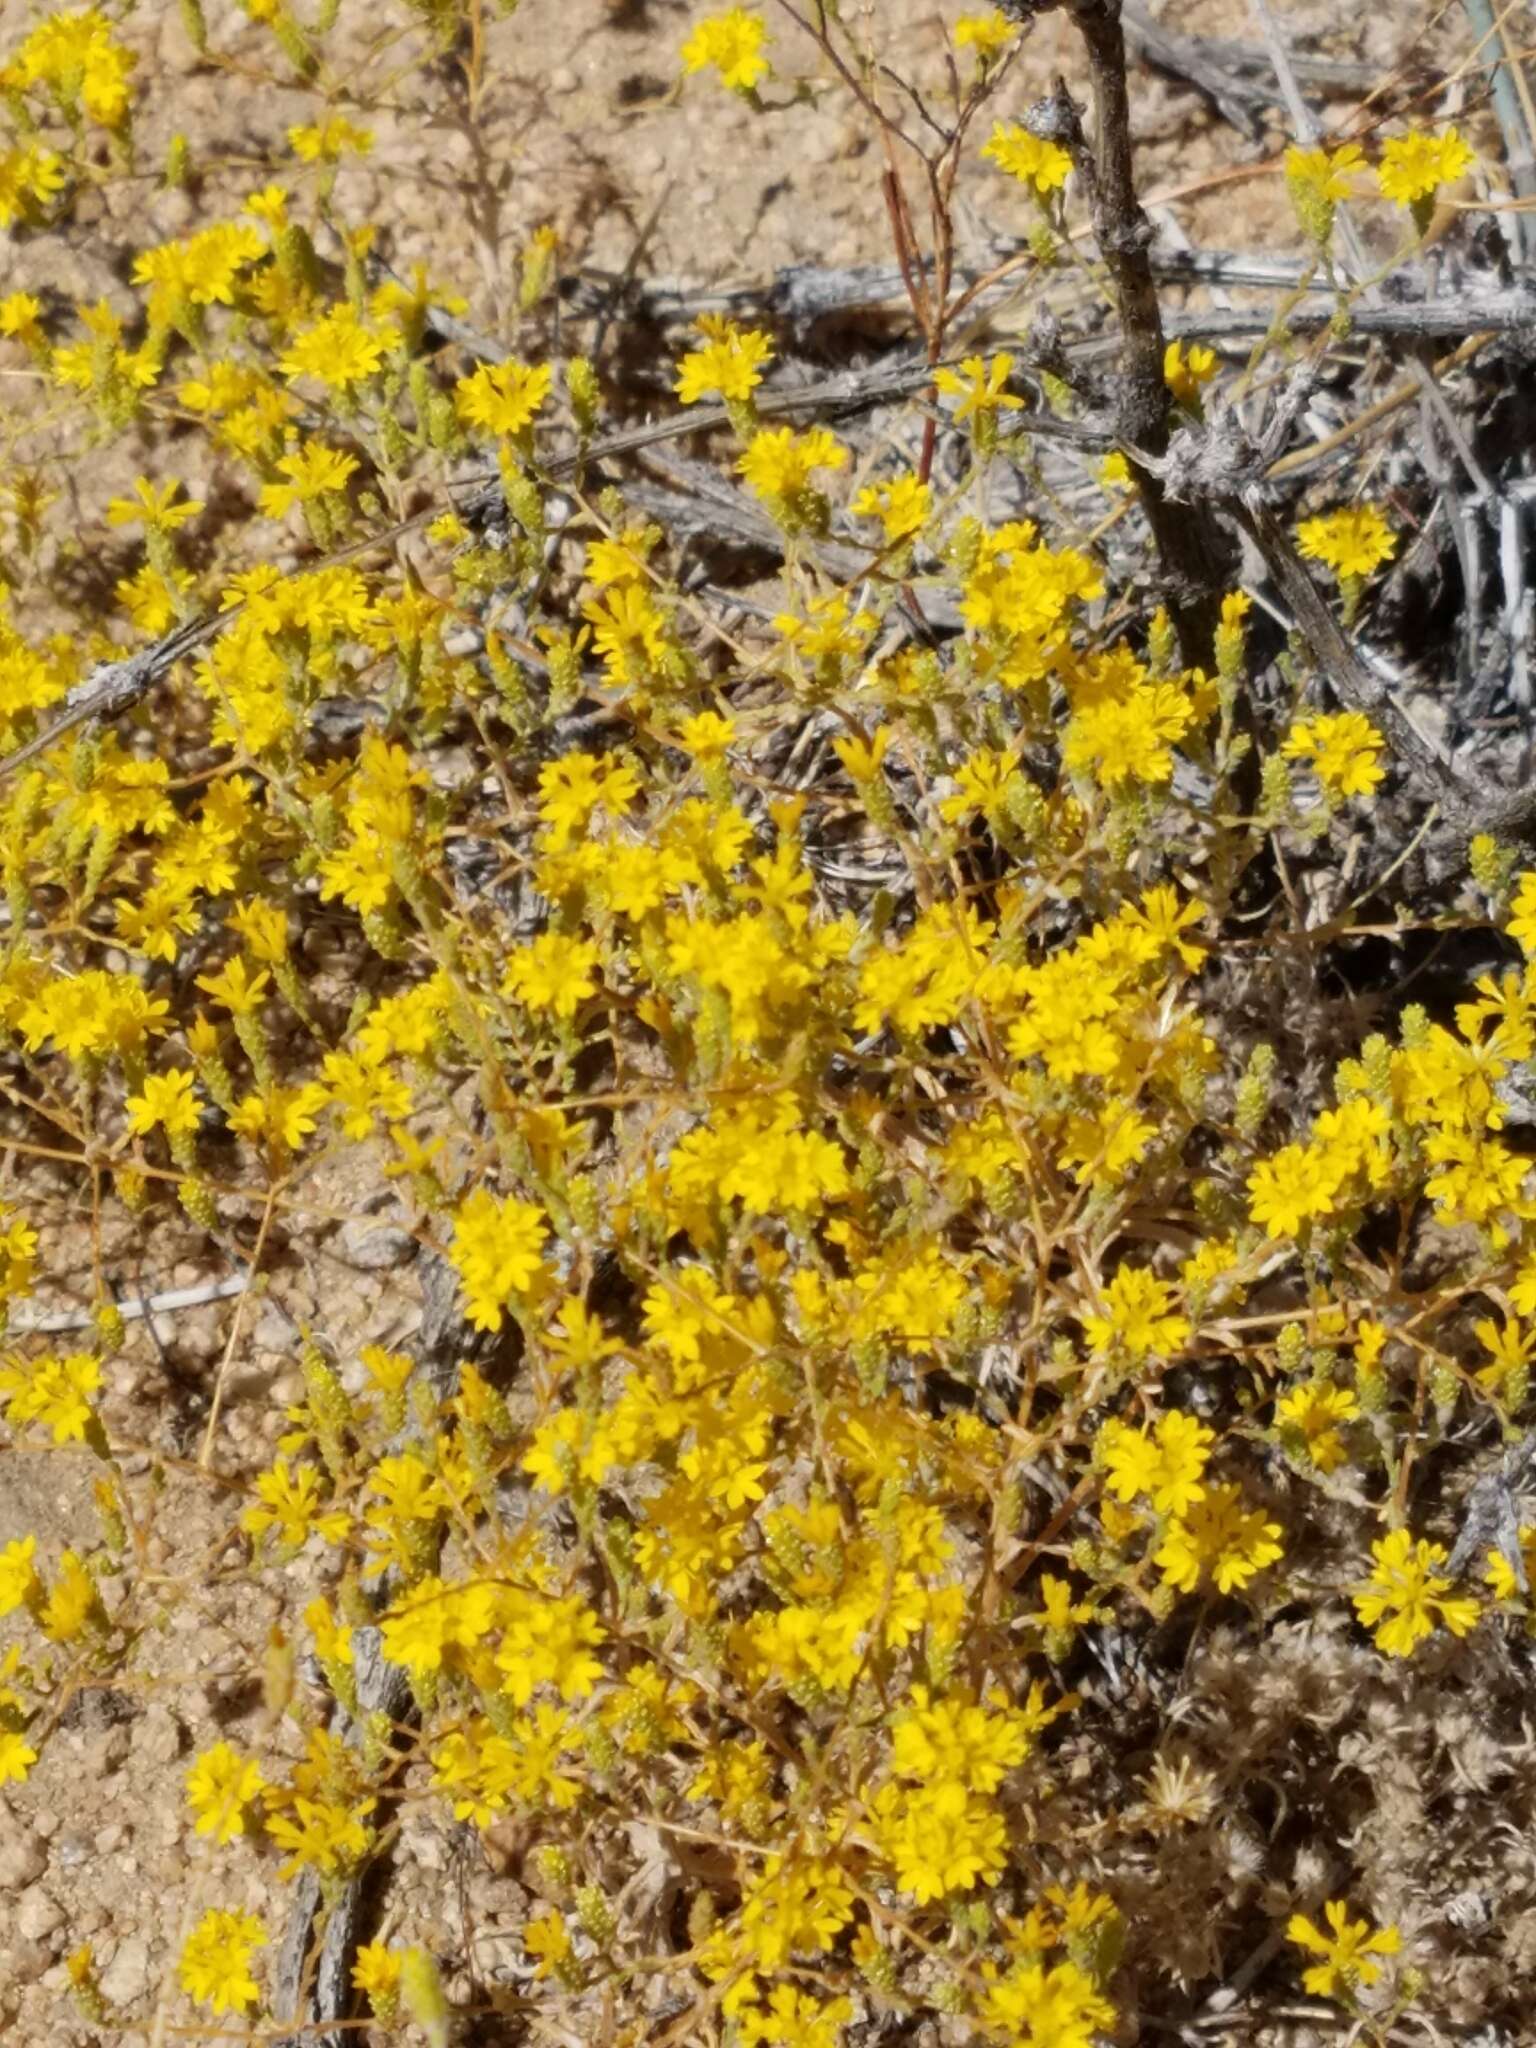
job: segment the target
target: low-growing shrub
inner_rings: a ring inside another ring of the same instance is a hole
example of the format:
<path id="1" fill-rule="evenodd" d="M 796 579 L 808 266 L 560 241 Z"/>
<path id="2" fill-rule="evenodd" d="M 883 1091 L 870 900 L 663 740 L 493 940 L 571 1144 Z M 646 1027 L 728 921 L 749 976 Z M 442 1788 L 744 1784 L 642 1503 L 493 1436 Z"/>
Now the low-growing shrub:
<path id="1" fill-rule="evenodd" d="M 1427 1989 L 1387 1900 L 1355 1894 L 1341 1835 L 1306 1892 L 1223 1837 L 1328 1718 L 1302 1709 L 1223 1763 L 1178 1740 L 1178 1668 L 1218 1643 L 1233 1686 L 1303 1616 L 1325 1671 L 1490 1668 L 1524 1632 L 1532 1538 L 1506 1502 L 1450 1564 L 1468 1484 L 1525 1415 L 1536 1324 L 1536 1212 L 1510 1094 L 1536 1047 L 1536 872 L 1521 871 L 1525 810 L 1465 776 L 1363 649 L 1374 583 L 1411 538 L 1387 493 L 1300 502 L 1281 480 L 1303 402 L 1396 269 L 1415 280 L 1438 200 L 1478 159 L 1435 112 L 1284 158 L 1310 262 L 1242 358 L 1163 328 L 1133 184 L 1117 6 L 1072 0 L 1090 123 L 1065 88 L 1019 117 L 1011 82 L 1041 6 L 960 19 L 947 72 L 901 88 L 830 8 L 808 20 L 819 68 L 878 141 L 916 344 L 826 390 L 778 375 L 795 348 L 772 321 L 705 313 L 667 371 L 663 426 L 640 427 L 623 377 L 568 345 L 557 238 L 529 223 L 504 335 L 475 333 L 470 278 L 393 275 L 338 173 L 369 150 L 368 92 L 327 55 L 338 10 L 245 0 L 260 56 L 315 103 L 243 192 L 178 135 L 161 174 L 194 195 L 193 223 L 94 305 L 20 288 L 0 303 L 12 408 L 0 704 L 7 1340 L 0 1389 L 12 1445 L 90 1464 L 97 1524 L 61 1555 L 24 1525 L 0 1530 L 0 1781 L 47 1786 L 54 1737 L 82 1692 L 167 1690 L 166 1634 L 201 1588 L 164 1550 L 176 1488 L 203 1489 L 221 1521 L 214 1580 L 248 1589 L 261 1709 L 186 1764 L 195 1845 L 158 2006 L 171 2038 L 300 2037 L 345 2016 L 317 1983 L 328 1916 L 351 1915 L 339 1970 L 357 2034 L 826 2047 L 883 2037 L 1084 2048 L 1158 2010 L 1169 1917 L 1271 1935 L 1269 1982 L 1342 2005 L 1380 2038 Z M 134 63 L 142 8 L 45 14 L 10 49 L 0 210 L 23 252 L 68 236 L 86 201 L 150 174 L 134 127 L 178 82 Z M 380 1345 L 293 1313 L 294 1398 L 264 1469 L 246 1469 L 225 1434 L 250 1333 L 338 1212 L 396 1228 L 428 1305 L 421 1338 Z M 121 1221 L 236 1287 L 188 1437 L 134 1447 L 114 1424 L 113 1375 L 143 1334 L 108 1289 L 100 1244 Z M 495 1980 L 427 1939 L 386 1935 L 361 1883 L 423 1806 L 516 1844 L 524 1962 Z M 716 581 L 624 466 L 659 431 L 691 434 L 734 518 L 735 587 Z M 743 151 L 803 96 L 753 12 L 697 20 L 682 62 L 739 97 Z M 399 76 L 484 78 L 488 9 L 444 0 L 397 9 Z M 1016 243 L 985 278 L 960 262 L 956 197 L 987 163 L 1014 181 Z M 1067 276 L 1115 323 L 1116 374 L 1082 370 L 1028 300 Z M 84 1328 L 53 1325 L 44 1219 L 68 1217 L 95 1293 Z M 1173 1674 L 1134 1738 L 1104 1672 L 1140 1659 Z M 111 2007 L 88 1944 L 66 1964 L 78 2012 L 105 2029 L 147 2018 Z M 1430 935 L 1465 983 L 1373 991 L 1381 961 L 1431 961 Z M 1376 275 L 1345 252 L 1351 208 L 1396 250 Z M 185 28 L 211 64 L 232 46 L 185 0 Z M 251 1873 L 312 1914 L 249 1911 Z"/>

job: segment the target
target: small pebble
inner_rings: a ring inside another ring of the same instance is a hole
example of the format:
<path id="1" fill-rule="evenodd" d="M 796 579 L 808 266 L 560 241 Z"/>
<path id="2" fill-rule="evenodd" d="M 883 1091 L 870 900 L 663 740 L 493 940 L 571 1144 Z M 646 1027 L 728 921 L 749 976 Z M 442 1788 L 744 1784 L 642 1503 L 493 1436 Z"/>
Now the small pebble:
<path id="1" fill-rule="evenodd" d="M 145 1937 L 131 1933 L 119 1943 L 111 1960 L 101 1972 L 100 1987 L 109 2004 L 116 2006 L 128 2006 L 149 1991 L 151 1980 L 149 1949 Z"/>
<path id="2" fill-rule="evenodd" d="M 0 1892 L 18 1891 L 42 1876 L 47 1866 L 47 1856 L 42 1839 L 34 1829 L 12 1828 L 9 1824 L 0 1833 Z"/>
<path id="3" fill-rule="evenodd" d="M 32 1941 L 44 1941 L 62 1927 L 66 1917 L 61 1906 L 41 1884 L 34 1884 L 19 1896 L 13 1918 L 13 1925 L 23 1938 Z"/>

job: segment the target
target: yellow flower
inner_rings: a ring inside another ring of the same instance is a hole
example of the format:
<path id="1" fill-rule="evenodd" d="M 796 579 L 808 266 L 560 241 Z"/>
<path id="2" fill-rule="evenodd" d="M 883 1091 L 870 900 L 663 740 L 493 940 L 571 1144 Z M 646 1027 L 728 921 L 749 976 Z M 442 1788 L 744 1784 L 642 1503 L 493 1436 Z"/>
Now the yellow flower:
<path id="1" fill-rule="evenodd" d="M 253 1014 L 263 1003 L 271 976 L 263 969 L 251 976 L 242 955 L 234 955 L 219 972 L 198 977 L 196 985 L 207 993 L 221 1006 L 237 1017 Z"/>
<path id="2" fill-rule="evenodd" d="M 1262 1509 L 1246 1509 L 1239 1486 L 1227 1484 L 1204 1489 L 1203 1497 L 1172 1522 L 1154 1558 L 1166 1582 L 1185 1592 L 1193 1592 L 1207 1574 L 1218 1591 L 1224 1594 L 1240 1587 L 1283 1555 L 1280 1525 L 1267 1519 Z"/>
<path id="3" fill-rule="evenodd" d="M 718 70 L 723 84 L 733 91 L 749 94 L 770 71 L 769 63 L 762 53 L 767 39 L 766 26 L 758 14 L 738 5 L 716 15 L 708 16 L 701 20 L 680 50 L 684 68 L 689 74 L 712 67 Z"/>
<path id="4" fill-rule="evenodd" d="M 1445 1548 L 1422 1539 L 1415 1540 L 1407 1529 L 1398 1529 L 1372 1544 L 1375 1574 L 1352 1593 L 1353 1604 L 1363 1625 L 1374 1630 L 1376 1646 L 1389 1656 L 1409 1656 L 1434 1630 L 1437 1617 L 1455 1636 L 1465 1635 L 1475 1626 L 1480 1612 L 1475 1598 L 1444 1598 L 1452 1583 L 1434 1569 L 1447 1560 Z"/>
<path id="5" fill-rule="evenodd" d="M 375 376 L 388 350 L 400 339 L 393 329 L 376 330 L 365 326 L 355 307 L 346 302 L 300 333 L 279 360 L 279 368 L 290 381 L 309 376 L 330 390 L 344 391 Z"/>
<path id="6" fill-rule="evenodd" d="M 1295 212 L 1306 233 L 1320 245 L 1325 245 L 1331 236 L 1336 204 L 1352 196 L 1354 175 L 1364 167 L 1360 146 L 1348 142 L 1331 151 L 1324 147 L 1304 148 L 1294 145 L 1287 149 L 1284 161 L 1287 185 Z"/>
<path id="7" fill-rule="evenodd" d="M 1282 750 L 1286 758 L 1307 760 L 1325 791 L 1333 798 L 1372 795 L 1385 776 L 1379 760 L 1386 742 L 1363 713 L 1349 711 L 1297 721 L 1287 734 Z"/>
<path id="8" fill-rule="evenodd" d="M 30 293 L 19 291 L 0 299 L 0 335 L 32 343 L 42 340 L 40 321 L 43 310 L 42 302 Z"/>
<path id="9" fill-rule="evenodd" d="M 533 1011 L 550 1011 L 558 1017 L 572 1018 L 582 1002 L 598 988 L 597 968 L 601 955 L 596 941 L 549 931 L 512 952 L 503 975 L 503 989 Z"/>
<path id="10" fill-rule="evenodd" d="M 1396 553 L 1397 540 L 1378 505 L 1366 504 L 1303 520 L 1296 529 L 1301 553 L 1326 565 L 1339 577 L 1367 576 Z"/>
<path id="11" fill-rule="evenodd" d="M 515 1296 L 529 1294 L 543 1272 L 542 1252 L 546 1237 L 544 1213 L 535 1205 L 509 1197 L 499 1200 L 482 1186 L 460 1203 L 454 1217 L 454 1236 L 449 1256 L 461 1278 L 469 1321 L 477 1328 L 495 1331 L 502 1327 L 505 1305 Z"/>
<path id="12" fill-rule="evenodd" d="M 114 594 L 119 604 L 137 629 L 148 637 L 159 637 L 175 623 L 181 608 L 179 601 L 192 589 L 194 580 L 189 573 L 172 564 L 169 575 L 153 564 L 146 563 L 130 577 L 119 579 L 114 586 Z"/>
<path id="13" fill-rule="evenodd" d="M 115 526 L 142 522 L 154 531 L 168 533 L 178 529 L 204 508 L 203 501 L 189 500 L 177 503 L 177 495 L 183 486 L 175 480 L 158 487 L 142 476 L 134 483 L 134 497 L 110 499 L 107 509 L 108 523 Z"/>
<path id="14" fill-rule="evenodd" d="M 1016 1963 L 1003 1978 L 989 1983 L 980 2013 L 992 2033 L 1007 2038 L 1014 2048 L 1090 2048 L 1116 2020 L 1115 2008 L 1098 1992 L 1092 1977 L 1076 1963 L 1067 1960 L 1050 1967 L 1032 1959 Z"/>
<path id="15" fill-rule="evenodd" d="M 1353 1392 L 1325 1381 L 1314 1381 L 1288 1392 L 1276 1406 L 1276 1420 L 1283 1445 L 1291 1441 L 1321 1472 L 1330 1472 L 1346 1461 L 1347 1453 L 1339 1432 L 1340 1426 L 1358 1417 L 1360 1404 Z"/>
<path id="16" fill-rule="evenodd" d="M 260 1921 L 250 1914 L 211 1909 L 202 1916 L 182 1949 L 177 1975 L 182 1988 L 195 2000 L 208 2005 L 216 2015 L 229 2011 L 242 2012 L 257 2003 L 260 1993 L 249 1967 L 251 1953 L 267 1941 Z"/>
<path id="17" fill-rule="evenodd" d="M 227 1742 L 220 1742 L 197 1758 L 186 1777 L 187 1800 L 196 1818 L 196 1833 L 211 1836 L 216 1844 L 222 1845 L 245 1833 L 247 1811 L 266 1785 L 258 1765 L 253 1760 L 243 1759 Z"/>
<path id="18" fill-rule="evenodd" d="M 278 183 L 272 182 L 248 195 L 243 210 L 276 234 L 287 225 L 289 196 L 286 188 Z"/>
<path id="19" fill-rule="evenodd" d="M 350 1518 L 344 1511 L 325 1508 L 320 1475 L 313 1466 L 295 1467 L 281 1458 L 271 1470 L 259 1474 L 253 1483 L 258 1502 L 241 1513 L 241 1527 L 255 1536 L 274 1530 L 283 1546 L 296 1550 L 302 1546 L 313 1532 L 329 1543 L 343 1540 L 350 1527 Z"/>
<path id="20" fill-rule="evenodd" d="M 1384 143 L 1378 181 L 1383 196 L 1401 206 L 1409 207 L 1432 196 L 1442 186 L 1458 179 L 1477 161 L 1474 153 L 1454 126 L 1438 134 L 1416 131 Z"/>
<path id="21" fill-rule="evenodd" d="M 1528 1367 L 1536 1350 L 1536 1330 L 1523 1330 L 1518 1320 L 1512 1319 L 1500 1324 L 1487 1317 L 1475 1323 L 1474 1331 L 1492 1360 L 1479 1369 L 1476 1376 L 1479 1383 L 1497 1396 L 1508 1379 Z"/>
<path id="22" fill-rule="evenodd" d="M 328 1100 L 327 1090 L 318 1083 L 311 1082 L 291 1087 L 276 1085 L 246 1094 L 228 1115 L 228 1127 L 254 1144 L 264 1142 L 272 1152 L 297 1151 L 317 1127 L 317 1116 Z"/>
<path id="23" fill-rule="evenodd" d="M 82 1560 L 73 1550 L 67 1550 L 60 1559 L 58 1575 L 37 1618 L 40 1629 L 50 1640 L 61 1643 L 75 1642 L 89 1630 L 100 1630 L 106 1628 L 107 1620 L 95 1581 Z"/>
<path id="24" fill-rule="evenodd" d="M 732 2007 L 735 2030 L 743 2048 L 815 2048 L 837 2048 L 845 2038 L 844 2029 L 855 2013 L 851 2000 L 841 1996 L 823 2001 L 791 1984 L 781 1983 L 768 1990 L 764 2006 L 743 2003 Z"/>
<path id="25" fill-rule="evenodd" d="M 968 357 L 961 362 L 958 372 L 943 367 L 935 372 L 934 385 L 938 392 L 958 400 L 953 417 L 958 424 L 976 416 L 988 416 L 997 411 L 1022 409 L 1024 401 L 1007 391 L 1005 387 L 1013 366 L 1013 357 L 1004 351 L 992 356 L 990 366 L 979 356 Z"/>
<path id="26" fill-rule="evenodd" d="M 1090 774 L 1100 787 L 1113 791 L 1130 782 L 1156 787 L 1170 782 L 1173 772 L 1172 744 L 1183 737 L 1195 720 L 1194 706 L 1177 684 L 1163 681 L 1139 682 L 1122 694 L 1105 696 L 1076 710 L 1068 723 L 1062 747 L 1063 763 L 1076 775 Z"/>
<path id="27" fill-rule="evenodd" d="M 1043 197 L 1064 185 L 1072 169 L 1072 157 L 1058 143 L 1038 138 L 1016 122 L 1004 123 L 995 123 L 992 136 L 982 150 L 982 156 L 1019 181 L 1031 187 L 1038 196 Z"/>
<path id="28" fill-rule="evenodd" d="M 1523 871 L 1517 878 L 1507 926 L 1509 934 L 1527 955 L 1536 954 L 1536 871 Z M 1536 1258 L 1532 1259 L 1531 1307 L 1523 1313 L 1536 1312 Z"/>
<path id="29" fill-rule="evenodd" d="M 898 542 L 921 531 L 932 511 L 932 487 L 911 472 L 890 481 L 862 489 L 853 500 L 851 509 L 856 516 L 880 519 L 887 542 Z"/>
<path id="30" fill-rule="evenodd" d="M 1520 1569 L 1525 1573 L 1523 1585 L 1515 1565 L 1502 1549 L 1492 1547 L 1487 1551 L 1484 1579 L 1491 1589 L 1491 1598 L 1501 1603 L 1527 1597 L 1536 1573 L 1536 1526 L 1520 1524 L 1517 1533 Z"/>
<path id="31" fill-rule="evenodd" d="M 872 1813 L 882 1852 L 894 1871 L 896 1883 L 920 1905 L 985 1884 L 995 1884 L 1005 1867 L 1008 1831 L 1002 1814 L 990 1799 L 970 1793 L 962 1783 L 944 1778 L 922 1786 L 887 1784 L 872 1802 Z"/>
<path id="32" fill-rule="evenodd" d="M 1305 1951 L 1325 1958 L 1322 1962 L 1304 1971 L 1303 1982 L 1306 1991 L 1321 1997 L 1348 1997 L 1357 1986 L 1371 1986 L 1380 1975 L 1380 1966 L 1371 1957 L 1397 1955 L 1401 1948 L 1401 1934 L 1392 1923 L 1373 1931 L 1368 1921 L 1351 1921 L 1345 1900 L 1327 1901 L 1323 1913 L 1330 1932 L 1324 1933 L 1302 1914 L 1293 1915 L 1287 1925 L 1287 1939 Z"/>
<path id="33" fill-rule="evenodd" d="M 286 140 L 302 161 L 334 163 L 347 153 L 363 156 L 372 151 L 373 131 L 359 128 L 339 114 L 332 114 L 320 123 L 310 126 L 296 126 L 288 128 Z"/>
<path id="34" fill-rule="evenodd" d="M 1287 181 L 1294 187 L 1303 187 L 1324 201 L 1335 202 L 1348 199 L 1353 191 L 1352 176 L 1361 166 L 1363 161 L 1359 145 L 1348 143 L 1332 150 L 1322 147 L 1308 148 L 1292 145 L 1285 152 L 1284 165 Z"/>
<path id="35" fill-rule="evenodd" d="M 742 330 L 726 319 L 707 315 L 697 323 L 706 345 L 683 356 L 674 388 L 685 405 L 714 394 L 729 402 L 745 402 L 761 380 L 761 370 L 773 357 L 770 337 L 757 330 Z"/>
<path id="36" fill-rule="evenodd" d="M 9 227 L 17 218 L 30 218 L 50 201 L 66 182 L 65 164 L 53 151 L 35 146 L 21 146 L 0 154 L 0 228 Z M 88 389 L 92 381 L 91 348 L 84 343 L 84 359 L 61 350 L 54 357 L 52 373 L 62 381 Z"/>
<path id="37" fill-rule="evenodd" d="M 1103 1312 L 1083 1316 L 1084 1331 L 1097 1353 L 1116 1349 L 1135 1363 L 1154 1353 L 1167 1357 L 1177 1354 L 1190 1336 L 1190 1324 L 1184 1316 L 1172 1312 L 1173 1290 L 1146 1269 L 1122 1266 L 1102 1292 Z"/>
<path id="38" fill-rule="evenodd" d="M 551 1907 L 537 1919 L 526 1923 L 523 1937 L 525 1950 L 538 1961 L 534 1973 L 535 1981 L 545 1979 L 568 1963 L 573 1953 L 569 1929 L 564 1916 Z"/>
<path id="39" fill-rule="evenodd" d="M 1131 488 L 1134 481 L 1128 460 L 1122 452 L 1115 450 L 1105 456 L 1098 470 L 1099 481 L 1106 490 L 1123 490 Z"/>
<path id="40" fill-rule="evenodd" d="M 707 764 L 723 758 L 735 739 L 736 725 L 734 720 L 715 711 L 707 710 L 680 720 L 675 729 L 676 742 L 696 761 Z"/>
<path id="41" fill-rule="evenodd" d="M 890 746 L 893 729 L 882 724 L 867 740 L 861 733 L 832 739 L 832 750 L 852 780 L 857 784 L 873 782 L 881 774 L 881 765 Z"/>
<path id="42" fill-rule="evenodd" d="M 384 1943 L 376 1941 L 358 1947 L 351 1975 L 353 1986 L 367 1998 L 375 2016 L 385 2020 L 393 2013 L 398 2000 L 403 1958 Z"/>
<path id="43" fill-rule="evenodd" d="M 102 11 L 92 6 L 77 13 L 51 13 L 32 30 L 7 67 L 7 83 L 14 88 L 47 85 L 67 107 L 81 107 L 90 120 L 106 129 L 120 127 L 129 108 L 128 78 L 137 61 L 134 53 L 112 38 L 112 25 Z"/>
<path id="44" fill-rule="evenodd" d="M 1190 345 L 1187 351 L 1183 342 L 1175 338 L 1166 345 L 1164 359 L 1164 380 L 1175 400 L 1186 407 L 1198 407 L 1202 387 L 1217 374 L 1218 359 L 1214 350 L 1205 345 L 1197 343 Z"/>
<path id="45" fill-rule="evenodd" d="M 1291 1143 L 1270 1159 L 1259 1161 L 1248 1179 L 1251 1221 L 1264 1226 L 1270 1237 L 1295 1236 L 1312 1219 L 1330 1214 L 1344 1176 L 1338 1164 L 1313 1147 Z"/>
<path id="46" fill-rule="evenodd" d="M 1011 20 L 997 7 L 986 13 L 961 16 L 954 25 L 953 38 L 958 48 L 972 48 L 983 67 L 992 63 L 1020 33 L 1020 23 Z"/>
<path id="47" fill-rule="evenodd" d="M 126 1106 L 130 1130 L 142 1135 L 162 1125 L 171 1137 L 189 1134 L 197 1129 L 201 1113 L 195 1090 L 195 1073 L 189 1069 L 173 1069 L 162 1075 L 146 1076 L 142 1093 L 127 1097 Z"/>
<path id="48" fill-rule="evenodd" d="M 586 828 L 594 812 L 601 808 L 614 817 L 621 816 L 640 788 L 640 779 L 634 765 L 619 755 L 598 756 L 577 750 L 545 764 L 539 772 L 539 813 L 551 849 L 561 850 Z"/>
<path id="49" fill-rule="evenodd" d="M 454 406 L 463 421 L 500 436 L 514 437 L 527 430 L 548 397 L 553 374 L 548 363 L 532 367 L 510 360 L 494 365 L 483 365 L 471 375 L 458 381 L 454 390 Z"/>
<path id="50" fill-rule="evenodd" d="M 1158 1514 L 1182 1514 L 1206 1495 L 1203 1477 L 1214 1440 L 1213 1432 L 1194 1416 L 1172 1409 L 1159 1417 L 1153 1432 L 1133 1430 L 1113 1418 L 1101 1429 L 1095 1451 L 1103 1463 L 1110 1492 L 1124 1504 L 1144 1495 Z"/>
<path id="51" fill-rule="evenodd" d="M 42 1583 L 35 1569 L 36 1536 L 30 1534 L 23 1538 L 12 1540 L 0 1551 L 0 1617 L 6 1616 L 22 1605 L 31 1605 L 41 1598 Z"/>
<path id="52" fill-rule="evenodd" d="M 358 466 L 356 459 L 317 441 L 310 441 L 299 450 L 286 453 L 278 458 L 275 468 L 288 482 L 264 485 L 259 494 L 259 508 L 265 516 L 281 518 L 297 503 L 307 503 L 326 495 L 341 492 Z"/>
<path id="53" fill-rule="evenodd" d="M 0 1727 L 0 1787 L 9 1782 L 24 1783 L 39 1755 L 26 1741 L 22 1733 L 13 1729 Z"/>
<path id="54" fill-rule="evenodd" d="M 841 468 L 847 462 L 847 451 L 827 427 L 816 426 L 800 434 L 787 427 L 758 430 L 737 466 L 756 495 L 765 500 L 797 498 L 809 489 L 812 475 L 816 470 Z"/>
<path id="55" fill-rule="evenodd" d="M 311 1799 L 301 1794 L 294 1796 L 290 1810 L 269 1815 L 264 1823 L 267 1834 L 282 1848 L 290 1852 L 277 1874 L 285 1880 L 310 1867 L 324 1874 L 355 1868 L 368 1853 L 372 1838 L 363 1818 L 372 1810 L 375 1800 L 352 1797 L 345 1803 L 332 1799 Z"/>

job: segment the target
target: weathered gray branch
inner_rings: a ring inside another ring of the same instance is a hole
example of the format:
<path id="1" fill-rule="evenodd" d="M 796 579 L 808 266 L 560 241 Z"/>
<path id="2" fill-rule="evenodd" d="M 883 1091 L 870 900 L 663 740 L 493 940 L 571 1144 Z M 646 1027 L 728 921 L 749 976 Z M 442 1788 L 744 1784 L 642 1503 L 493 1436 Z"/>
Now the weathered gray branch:
<path id="1" fill-rule="evenodd" d="M 1089 194 L 1095 234 L 1120 318 L 1118 427 L 1122 444 L 1157 458 L 1166 451 L 1170 430 L 1170 398 L 1164 374 L 1165 334 L 1149 255 L 1154 233 L 1137 196 L 1120 0 L 1059 0 L 1083 38 L 1094 94 L 1095 132 L 1091 159 L 1075 151 Z M 1235 568 L 1235 553 L 1211 506 L 1198 504 L 1175 508 L 1167 501 L 1155 468 L 1133 461 L 1133 473 L 1165 576 L 1184 661 L 1192 667 L 1208 659 L 1223 593 Z M 1064 126 L 1072 104 L 1061 84 L 1043 110 Z M 1072 147 L 1071 131 L 1059 137 Z"/>

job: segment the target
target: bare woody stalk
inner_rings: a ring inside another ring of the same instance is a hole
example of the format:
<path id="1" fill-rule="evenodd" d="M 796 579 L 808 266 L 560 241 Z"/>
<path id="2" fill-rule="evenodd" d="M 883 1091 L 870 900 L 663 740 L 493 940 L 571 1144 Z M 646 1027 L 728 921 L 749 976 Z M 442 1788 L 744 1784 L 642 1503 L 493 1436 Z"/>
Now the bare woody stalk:
<path id="1" fill-rule="evenodd" d="M 1182 657 L 1190 666 L 1209 663 L 1220 602 L 1235 567 L 1235 553 L 1213 509 L 1204 505 L 1171 503 L 1158 476 L 1136 457 L 1161 458 L 1168 446 L 1170 405 L 1164 373 L 1165 338 L 1149 253 L 1153 232 L 1136 193 L 1124 34 L 1119 0 L 1021 0 L 1024 13 L 1039 14 L 1060 6 L 1072 20 L 1085 45 L 1093 89 L 1095 130 L 1091 161 L 1085 161 L 1095 235 L 1114 295 L 1122 332 L 1116 431 L 1127 455 L 1168 585 L 1167 598 L 1177 626 Z"/>

